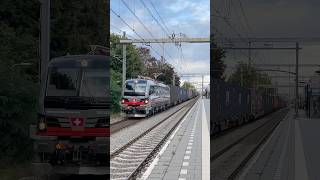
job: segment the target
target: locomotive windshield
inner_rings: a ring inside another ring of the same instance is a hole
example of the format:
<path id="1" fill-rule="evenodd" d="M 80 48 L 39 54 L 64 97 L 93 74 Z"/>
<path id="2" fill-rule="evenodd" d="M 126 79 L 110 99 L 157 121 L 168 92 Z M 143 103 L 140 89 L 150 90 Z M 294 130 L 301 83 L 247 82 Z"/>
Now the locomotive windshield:
<path id="1" fill-rule="evenodd" d="M 52 67 L 49 71 L 49 82 L 47 87 L 46 96 L 57 96 L 68 97 L 72 96 L 91 97 L 106 97 L 108 93 L 109 82 L 109 78 L 107 74 L 107 69 L 87 68 L 81 71 L 81 68 L 62 68 Z"/>
<path id="2" fill-rule="evenodd" d="M 80 95 L 80 96 L 87 97 L 106 97 L 108 93 L 109 89 L 109 85 L 107 84 L 109 81 L 109 77 L 108 77 L 105 69 L 86 69 L 84 72 L 84 74 L 81 86 Z"/>
<path id="3" fill-rule="evenodd" d="M 147 82 L 144 80 L 129 80 L 131 81 L 126 81 L 124 95 L 127 96 L 144 96 L 146 91 Z"/>
<path id="4" fill-rule="evenodd" d="M 76 96 L 79 82 L 80 70 L 80 68 L 57 68 L 53 67 L 55 68 L 51 68 L 50 73 L 48 77 L 49 79 L 49 83 L 47 87 L 47 96 Z"/>

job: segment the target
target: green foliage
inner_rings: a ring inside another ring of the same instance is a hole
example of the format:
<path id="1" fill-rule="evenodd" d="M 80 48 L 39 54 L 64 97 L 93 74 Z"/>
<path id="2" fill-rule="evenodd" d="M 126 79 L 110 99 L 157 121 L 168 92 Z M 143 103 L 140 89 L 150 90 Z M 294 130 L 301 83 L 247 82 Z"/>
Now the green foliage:
<path id="1" fill-rule="evenodd" d="M 119 103 L 121 98 L 122 84 L 122 47 L 119 43 L 121 37 L 119 35 L 111 34 L 110 37 L 110 47 L 111 61 L 110 65 L 111 69 L 111 87 L 112 107 L 112 111 L 115 112 L 119 112 L 120 110 L 120 105 Z M 144 65 L 144 63 L 140 55 L 136 46 L 132 45 L 133 44 L 128 44 L 126 48 L 127 69 L 126 74 L 127 79 L 130 78 L 135 78 L 139 75 L 145 75 L 146 69 Z"/>
<path id="2" fill-rule="evenodd" d="M 29 124 L 36 119 L 37 95 L 38 52 L 38 42 L 39 27 L 38 23 L 39 15 L 39 2 L 36 0 L 25 1 L 11 0 L 1 0 L 0 4 L 0 80 L 1 84 L 0 89 L 0 153 L 0 165 L 6 165 L 13 162 L 20 162 L 26 160 L 31 157 L 32 149 L 32 144 L 28 134 Z M 32 63 L 32 66 L 24 67 L 15 65 L 24 62 Z"/>
<path id="3" fill-rule="evenodd" d="M 142 47 L 137 47 L 131 44 L 126 44 L 126 57 L 127 61 L 126 78 L 136 78 L 140 75 L 149 77 L 153 78 L 157 78 L 157 80 L 162 82 L 166 84 L 172 84 L 174 71 L 173 67 L 163 59 L 158 60 L 150 55 L 150 49 Z M 123 37 L 111 33 L 110 38 L 111 70 L 111 91 L 113 112 L 119 112 L 120 108 L 121 91 L 122 83 L 122 61 L 123 57 L 122 53 L 123 47 L 118 43 Z M 180 86 L 180 79 L 177 75 L 175 78 L 175 85 Z"/>
<path id="4" fill-rule="evenodd" d="M 183 88 L 194 89 L 195 89 L 195 86 L 189 82 L 185 81 L 182 86 Z"/>
<path id="5" fill-rule="evenodd" d="M 112 100 L 112 112 L 119 112 L 120 110 L 120 106 L 119 102 L 121 98 L 121 94 L 122 86 L 121 88 L 122 75 L 121 73 L 114 71 L 116 70 L 111 69 L 111 92 L 110 92 Z"/>
<path id="6" fill-rule="evenodd" d="M 231 75 L 228 81 L 233 83 L 237 83 L 245 87 L 255 87 L 259 84 L 271 84 L 271 78 L 266 73 L 262 73 L 258 71 L 257 72 L 255 68 L 249 66 L 242 62 L 240 62 L 236 67 L 236 71 Z"/>
<path id="7" fill-rule="evenodd" d="M 31 81 L 29 75 L 24 75 L 20 73 L 14 72 L 9 72 L 2 69 L 0 72 L 1 75 L 5 74 L 8 76 L 0 76 L 0 81 L 2 84 L 0 88 L 0 140 L 1 144 L 0 149 L 1 154 L 0 155 L 1 162 L 6 162 L 4 161 L 12 162 L 25 160 L 31 157 L 32 149 L 32 143 L 29 137 L 28 131 L 29 129 L 29 124 L 36 119 L 37 99 L 37 84 Z M 18 69 L 12 69 L 13 71 Z"/>
<path id="8" fill-rule="evenodd" d="M 40 21 L 40 2 L 36 0 L 20 1 L 22 0 L 0 0 L 0 80 L 1 84 L 0 89 L 0 166 L 16 162 L 20 162 L 30 159 L 32 152 L 32 144 L 28 133 L 30 123 L 35 121 L 37 117 L 38 78 Z M 105 3 L 108 1 L 98 0 L 78 0 L 74 1 L 54 0 L 51 4 L 51 57 L 63 55 L 67 53 L 76 54 L 88 53 L 88 45 L 92 44 L 96 44 L 105 46 L 109 44 L 107 26 L 110 17 L 106 15 Z M 28 67 L 16 65 L 23 62 L 31 63 L 34 65 Z"/>
<path id="9" fill-rule="evenodd" d="M 175 73 L 173 68 L 170 64 L 163 62 L 160 61 L 159 68 L 162 73 L 157 79 L 158 80 L 165 83 L 166 84 L 172 84 L 173 82 L 173 74 Z"/>
<path id="10" fill-rule="evenodd" d="M 223 58 L 225 58 L 225 51 L 217 46 L 213 39 L 213 41 L 211 43 L 210 61 L 211 59 L 210 65 L 211 77 L 215 78 L 216 79 L 225 79 L 224 74 L 224 73 L 226 66 L 223 61 Z"/>
<path id="11" fill-rule="evenodd" d="M 104 31 L 107 22 L 107 18 L 106 13 L 104 10 L 104 5 L 102 0 L 81 0 L 73 1 L 57 0 L 52 1 L 51 24 L 51 57 L 55 57 L 65 55 L 68 53 L 73 54 L 86 54 L 88 51 L 88 45 L 94 45 L 94 44 L 106 46 L 109 43 L 107 38 L 108 32 Z"/>

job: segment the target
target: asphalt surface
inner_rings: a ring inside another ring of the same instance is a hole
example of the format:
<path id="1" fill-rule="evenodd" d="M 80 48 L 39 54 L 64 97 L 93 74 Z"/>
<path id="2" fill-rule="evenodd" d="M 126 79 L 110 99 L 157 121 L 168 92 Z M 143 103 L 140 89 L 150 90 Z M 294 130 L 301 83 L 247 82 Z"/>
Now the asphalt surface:
<path id="1" fill-rule="evenodd" d="M 305 172 L 301 171 L 297 172 L 296 174 L 300 176 L 304 174 L 309 180 L 319 180 L 320 178 L 320 170 L 319 172 L 320 164 L 320 140 L 319 142 L 320 136 L 320 119 L 319 119 L 298 118 L 297 121 L 297 125 L 299 126 L 300 132 L 300 136 L 302 144 L 302 149 L 304 157 L 298 157 L 301 165 L 305 164 L 305 167 L 301 167 L 306 169 L 306 171 Z"/>
<path id="2" fill-rule="evenodd" d="M 176 180 L 199 179 L 209 179 L 209 175 L 204 174 L 203 167 L 203 149 L 204 145 L 202 141 L 202 130 L 204 122 L 202 121 L 207 121 L 209 124 L 209 100 L 205 99 L 200 99 L 194 106 L 189 113 L 177 128 L 176 130 L 169 139 L 166 146 L 163 148 L 155 159 L 151 164 L 144 175 L 143 174 L 143 179 L 153 180 L 154 179 Z M 207 132 L 209 135 L 209 128 L 210 127 L 206 126 Z M 209 163 L 209 153 L 207 159 Z M 210 148 L 207 142 L 208 149 Z M 206 167 L 208 170 L 209 172 L 209 167 Z"/>

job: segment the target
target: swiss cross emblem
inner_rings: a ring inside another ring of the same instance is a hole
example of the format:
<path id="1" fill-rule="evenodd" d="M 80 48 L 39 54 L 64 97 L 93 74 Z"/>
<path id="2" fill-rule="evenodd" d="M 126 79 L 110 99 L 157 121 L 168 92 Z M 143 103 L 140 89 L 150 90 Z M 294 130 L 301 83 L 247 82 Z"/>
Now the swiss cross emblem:
<path id="1" fill-rule="evenodd" d="M 84 118 L 80 118 L 76 117 L 74 118 L 70 118 L 70 123 L 72 128 L 75 129 L 83 129 L 85 123 L 85 119 Z"/>

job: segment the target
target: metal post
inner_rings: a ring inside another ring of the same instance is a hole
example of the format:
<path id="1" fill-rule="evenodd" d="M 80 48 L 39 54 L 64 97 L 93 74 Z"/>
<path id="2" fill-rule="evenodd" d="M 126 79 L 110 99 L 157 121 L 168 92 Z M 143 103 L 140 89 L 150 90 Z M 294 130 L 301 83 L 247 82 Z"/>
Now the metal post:
<path id="1" fill-rule="evenodd" d="M 122 97 L 124 94 L 125 85 L 126 77 L 126 44 L 123 44 L 123 56 L 122 71 Z"/>
<path id="2" fill-rule="evenodd" d="M 40 50 L 40 68 L 39 72 L 40 76 L 40 82 L 44 82 L 45 81 L 47 65 L 49 61 L 50 57 L 50 0 L 40 0 L 41 6 L 40 16 L 41 26 L 41 34 L 40 41 L 41 45 Z"/>
<path id="3" fill-rule="evenodd" d="M 243 87 L 243 71 L 244 70 L 240 69 L 240 74 L 241 78 L 240 82 L 241 80 L 241 87 Z"/>
<path id="4" fill-rule="evenodd" d="M 289 106 L 291 103 L 291 86 L 290 88 L 291 82 L 291 76 L 292 75 L 288 74 L 289 80 L 289 88 L 288 92 L 289 96 Z M 289 72 L 291 72 L 291 68 L 292 67 L 288 66 L 289 68 Z"/>
<path id="5" fill-rule="evenodd" d="M 298 72 L 299 68 L 299 42 L 296 42 L 296 85 L 295 90 L 296 94 L 295 107 L 295 114 L 297 118 L 298 115 L 298 103 L 299 97 L 298 84 L 299 70 Z"/>
<path id="6" fill-rule="evenodd" d="M 202 93 L 201 91 L 202 95 L 201 93 L 201 98 L 203 98 L 203 88 L 204 76 L 202 74 Z"/>
<path id="7" fill-rule="evenodd" d="M 251 64 L 251 43 L 249 40 L 249 47 L 248 60 L 248 65 L 250 68 Z"/>
<path id="8" fill-rule="evenodd" d="M 175 85 L 175 74 L 173 72 L 173 80 L 172 83 L 174 87 Z"/>

